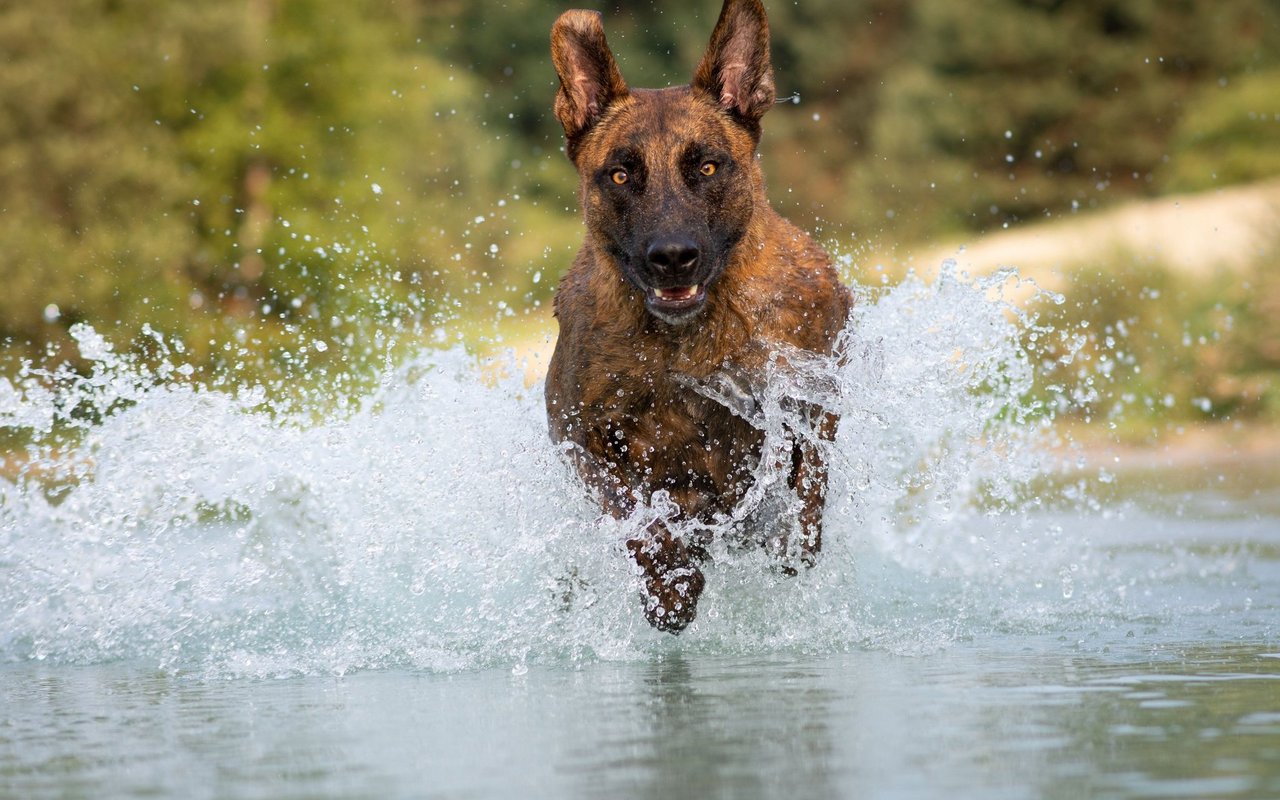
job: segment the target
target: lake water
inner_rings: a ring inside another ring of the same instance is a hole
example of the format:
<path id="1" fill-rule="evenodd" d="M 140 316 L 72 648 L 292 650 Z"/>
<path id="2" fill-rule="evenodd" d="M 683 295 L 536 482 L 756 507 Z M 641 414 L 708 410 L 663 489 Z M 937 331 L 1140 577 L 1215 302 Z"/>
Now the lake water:
<path id="1" fill-rule="evenodd" d="M 0 476 L 0 798 L 129 797 L 363 798 L 652 797 L 1280 797 L 1280 465 L 1263 461 L 1141 473 L 1079 462 L 1027 390 L 1045 359 L 1026 349 L 1028 321 L 992 297 L 996 285 L 944 276 L 932 285 L 910 280 L 858 305 L 844 360 L 817 373 L 775 376 L 787 394 L 810 397 L 841 413 L 821 562 L 791 579 L 763 552 L 716 539 L 698 619 L 678 638 L 650 630 L 639 611 L 638 582 L 621 544 L 637 527 L 671 511 L 659 500 L 627 521 L 603 519 L 547 438 L 540 395 L 456 352 L 427 353 L 388 373 L 371 396 L 322 416 L 274 410 L 261 392 L 211 392 L 182 383 L 180 366 L 144 367 L 118 356 L 90 329 L 75 332 L 92 373 L 30 373 L 0 384 L 0 426 L 26 431 L 35 444 Z M 768 444 L 775 441 L 787 412 L 772 394 L 761 411 Z"/>
<path id="2" fill-rule="evenodd" d="M 1270 798 L 1280 792 L 1280 487 L 1232 480 L 1213 491 L 1144 494 L 1142 503 L 1180 507 L 1182 512 L 1126 510 L 1074 520 L 1094 541 L 1092 552 L 1138 579 L 1125 608 L 1083 613 L 1029 629 L 959 613 L 939 614 L 935 622 L 951 626 L 928 652 L 900 654 L 872 645 L 822 653 L 777 649 L 757 655 L 708 652 L 681 639 L 659 639 L 643 658 L 437 672 L 396 667 L 329 676 L 212 678 L 160 672 L 150 663 L 61 664 L 17 663 L 0 669 L 0 797 L 21 798 L 142 796 L 295 798 L 674 797 Z"/>

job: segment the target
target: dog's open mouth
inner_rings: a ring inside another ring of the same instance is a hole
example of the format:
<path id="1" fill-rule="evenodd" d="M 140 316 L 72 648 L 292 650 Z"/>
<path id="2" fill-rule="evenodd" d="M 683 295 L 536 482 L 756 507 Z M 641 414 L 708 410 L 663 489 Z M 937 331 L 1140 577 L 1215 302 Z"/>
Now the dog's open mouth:
<path id="1" fill-rule="evenodd" d="M 648 298 L 650 304 L 665 311 L 677 311 L 692 308 L 700 304 L 705 298 L 705 287 L 700 284 L 660 288 L 654 287 L 649 289 Z"/>

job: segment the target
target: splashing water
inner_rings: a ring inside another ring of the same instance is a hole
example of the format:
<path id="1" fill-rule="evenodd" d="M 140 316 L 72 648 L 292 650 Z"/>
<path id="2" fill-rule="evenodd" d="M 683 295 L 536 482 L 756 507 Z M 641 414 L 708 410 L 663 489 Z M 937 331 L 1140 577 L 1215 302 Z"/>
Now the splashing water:
<path id="1" fill-rule="evenodd" d="M 16 479 L 0 479 L 0 659 L 85 663 L 130 659 L 203 675 L 312 674 L 397 666 L 438 670 L 649 657 L 660 652 L 835 651 L 859 646 L 920 653 L 994 627 L 1041 630 L 1070 615 L 1121 613 L 1123 603 L 1101 588 L 1089 593 L 1089 550 L 1043 513 L 1026 484 L 1052 468 L 1028 394 L 1035 370 L 1020 341 L 1030 321 L 997 295 L 1010 275 L 969 282 L 947 267 L 933 284 L 914 278 L 858 303 L 845 333 L 841 360 L 797 359 L 771 377 L 761 410 L 767 450 L 785 434 L 789 397 L 818 402 L 843 418 L 838 437 L 827 453 L 831 474 L 823 552 L 817 567 L 791 579 L 780 574 L 764 551 L 714 544 L 698 620 L 678 639 L 649 629 L 640 612 L 639 583 L 622 543 L 652 517 L 670 514 L 660 497 L 624 522 L 603 518 L 547 435 L 541 394 L 514 378 L 493 380 L 462 350 L 424 352 L 384 376 L 379 388 L 348 412 L 317 424 L 299 414 L 269 414 L 259 393 L 214 391 L 172 380 L 174 367 L 148 370 L 113 352 L 91 329 L 76 329 L 81 354 L 95 365 L 90 376 L 26 369 L 16 382 L 0 381 L 0 426 L 27 431 L 37 440 Z M 80 429 L 74 448 L 59 451 L 53 432 L 59 424 Z M 765 458 L 756 476 L 759 486 L 776 481 Z"/>

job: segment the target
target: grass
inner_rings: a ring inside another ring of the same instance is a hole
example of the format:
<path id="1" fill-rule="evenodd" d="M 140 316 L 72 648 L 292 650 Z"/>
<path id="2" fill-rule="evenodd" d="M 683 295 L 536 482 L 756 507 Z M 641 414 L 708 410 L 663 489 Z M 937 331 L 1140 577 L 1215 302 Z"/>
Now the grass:
<path id="1" fill-rule="evenodd" d="M 1176 192 L 1198 191 L 1254 181 L 1280 174 L 1280 70 L 1267 70 L 1251 74 L 1243 74 L 1202 89 L 1196 101 L 1189 104 L 1187 113 L 1180 123 L 1172 144 L 1173 150 L 1167 189 Z"/>
<path id="2" fill-rule="evenodd" d="M 1194 274 L 1119 251 L 1106 263 L 1073 266 L 1064 271 L 1063 304 L 1041 301 L 1035 308 L 1047 333 L 1028 345 L 1040 358 L 1039 396 L 1055 404 L 1060 418 L 1077 423 L 1102 424 L 1125 440 L 1152 440 L 1178 425 L 1238 422 L 1269 425 L 1280 424 L 1280 264 L 1275 263 L 1280 248 L 1272 246 L 1241 270 L 1220 269 Z"/>

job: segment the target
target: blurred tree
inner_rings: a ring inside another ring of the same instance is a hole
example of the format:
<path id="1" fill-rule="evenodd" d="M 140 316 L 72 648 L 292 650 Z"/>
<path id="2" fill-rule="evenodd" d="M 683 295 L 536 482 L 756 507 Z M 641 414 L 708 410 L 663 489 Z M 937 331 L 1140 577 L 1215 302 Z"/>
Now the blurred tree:
<path id="1" fill-rule="evenodd" d="M 28 356 L 45 343 L 65 349 L 70 324 L 88 320 L 120 344 L 146 346 L 145 325 L 184 342 L 190 358 L 199 365 L 280 374 L 377 358 L 379 343 L 368 323 L 386 330 L 491 281 L 495 257 L 509 251 L 528 262 L 543 245 L 523 245 L 520 234 L 545 214 L 520 203 L 520 182 L 507 182 L 505 165 L 480 113 L 487 92 L 470 75 L 448 68 L 417 35 L 426 15 L 412 4 L 270 0 L 157 6 L 140 0 L 78 0 L 37 8 L 24 4 L 0 5 L 0 46 L 9 61 L 0 75 L 0 229 L 8 247 L 0 257 L 0 337 Z"/>
<path id="2" fill-rule="evenodd" d="M 1151 193 L 1160 187 L 1172 133 L 1194 88 L 1262 61 L 1268 36 L 1274 36 L 1275 10 L 1259 0 L 1079 0 L 1002 0 L 966 7 L 944 0 L 915 1 L 911 63 L 890 76 L 884 88 L 885 104 L 874 124 L 873 145 L 886 162 L 876 188 L 910 215 L 945 218 L 952 228 L 980 229 L 1080 206 L 1093 207 L 1109 198 Z"/>
<path id="3" fill-rule="evenodd" d="M 0 340 L 22 355 L 65 350 L 70 323 L 90 321 L 121 345 L 149 348 L 145 325 L 185 342 L 189 358 L 202 367 L 262 374 L 339 375 L 377 358 L 389 334 L 442 314 L 495 315 L 545 299 L 579 238 L 574 173 L 562 154 L 562 134 L 550 111 L 557 81 L 548 56 L 549 25 L 569 5 L 600 9 L 627 79 L 639 87 L 686 83 L 708 40 L 721 0 L 673 4 L 651 0 L 237 0 L 160 4 L 136 0 L 63 0 L 43 6 L 0 0 L 0 237 Z M 1280 47 L 1275 0 L 1000 0 L 968 6 L 940 0 L 768 0 L 779 94 L 801 98 L 771 112 L 762 147 L 774 203 L 812 229 L 892 240 L 987 228 L 1217 177 L 1257 179 L 1280 169 L 1255 143 L 1276 109 L 1266 108 Z M 1184 153 L 1194 166 L 1174 175 Z"/>
<path id="4" fill-rule="evenodd" d="M 35 342 L 65 342 L 60 334 L 70 322 L 89 319 L 111 325 L 152 317 L 150 303 L 177 309 L 185 299 L 184 259 L 194 248 L 198 237 L 187 217 L 196 177 L 183 168 L 180 145 L 144 99 L 138 81 L 151 72 L 143 65 L 158 58 L 125 24 L 101 24 L 101 4 L 87 1 L 60 3 L 52 9 L 18 2 L 7 4 L 0 13 L 0 50 L 6 54 L 6 67 L 0 71 L 0 232 L 6 247 L 0 258 L 0 336 Z"/>
<path id="5" fill-rule="evenodd" d="M 1211 83 L 1201 88 L 1188 106 L 1188 111 L 1176 130 L 1169 173 L 1169 188 L 1176 191 L 1200 191 L 1222 186 L 1256 181 L 1280 174 L 1280 69 L 1248 73 Z"/>

